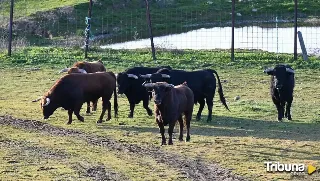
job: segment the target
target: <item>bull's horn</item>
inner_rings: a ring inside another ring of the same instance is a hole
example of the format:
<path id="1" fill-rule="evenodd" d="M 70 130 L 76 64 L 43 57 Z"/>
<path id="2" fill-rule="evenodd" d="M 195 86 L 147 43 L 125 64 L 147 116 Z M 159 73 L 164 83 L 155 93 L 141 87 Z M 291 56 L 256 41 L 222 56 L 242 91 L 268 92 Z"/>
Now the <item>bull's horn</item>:
<path id="1" fill-rule="evenodd" d="M 84 69 L 79 69 L 80 72 L 84 74 L 88 74 L 87 73 Z"/>
<path id="2" fill-rule="evenodd" d="M 267 69 L 266 69 L 262 72 L 267 73 L 271 72 L 275 69 L 272 68 L 269 68 Z"/>
<path id="3" fill-rule="evenodd" d="M 152 83 L 144 83 L 141 85 L 147 88 L 153 88 L 154 84 Z"/>
<path id="4" fill-rule="evenodd" d="M 139 79 L 138 78 L 136 75 L 132 74 L 127 74 L 129 78 L 130 77 L 135 79 Z"/>
<path id="5" fill-rule="evenodd" d="M 67 72 L 71 69 L 69 68 L 66 68 L 62 69 L 59 73 L 59 74 L 65 72 Z"/>
<path id="6" fill-rule="evenodd" d="M 289 68 L 286 68 L 286 72 L 293 73 L 294 74 L 295 73 L 293 69 Z"/>
<path id="7" fill-rule="evenodd" d="M 38 98 L 34 100 L 31 101 L 33 102 L 37 102 L 43 98 L 41 97 Z"/>
<path id="8" fill-rule="evenodd" d="M 145 75 L 139 75 L 143 78 L 150 78 L 152 74 L 147 74 Z"/>
<path id="9" fill-rule="evenodd" d="M 50 98 L 46 98 L 46 102 L 43 106 L 43 107 L 49 105 L 50 103 Z"/>
<path id="10" fill-rule="evenodd" d="M 162 76 L 162 78 L 170 78 L 170 75 L 166 74 L 161 74 Z"/>

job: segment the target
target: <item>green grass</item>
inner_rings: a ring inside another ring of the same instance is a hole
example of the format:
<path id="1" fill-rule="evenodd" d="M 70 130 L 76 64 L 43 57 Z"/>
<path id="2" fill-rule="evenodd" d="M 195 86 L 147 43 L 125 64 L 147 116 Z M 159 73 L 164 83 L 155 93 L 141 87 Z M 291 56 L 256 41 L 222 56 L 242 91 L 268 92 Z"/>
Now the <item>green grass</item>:
<path id="1" fill-rule="evenodd" d="M 195 1 L 191 0 L 174 0 L 172 1 L 157 1 L 159 2 L 152 1 L 150 4 L 152 23 L 154 36 L 158 36 L 176 33 L 186 32 L 194 29 L 221 26 L 230 26 L 231 16 L 231 2 L 226 0 L 214 1 L 211 4 L 206 0 Z M 48 44 L 64 39 L 66 35 L 84 37 L 85 19 L 88 13 L 88 1 L 80 0 L 64 1 L 52 0 L 40 3 L 34 0 L 30 1 L 24 1 L 20 0 L 15 2 L 15 17 L 17 25 L 21 19 L 26 19 L 27 17 L 36 22 L 41 22 L 41 27 L 49 31 L 53 35 L 53 39 L 50 39 L 41 37 L 42 33 L 37 32 L 38 36 L 31 35 L 31 31 L 26 34 L 24 26 L 21 31 L 14 33 L 20 36 L 27 36 L 28 40 L 31 44 L 36 43 L 37 45 Z M 111 34 L 112 36 L 97 43 L 113 43 L 149 37 L 146 21 L 145 11 L 145 4 L 140 0 L 133 0 L 129 2 L 102 0 L 93 4 L 92 16 L 93 20 L 91 29 L 94 36 L 103 33 Z M 243 20 L 249 21 L 254 20 L 262 21 L 274 20 L 276 15 L 280 19 L 292 21 L 294 16 L 293 11 L 294 5 L 292 0 L 274 0 L 270 1 L 254 0 L 252 1 L 246 1 L 236 2 L 236 13 L 241 13 L 242 16 L 236 16 L 236 20 L 237 26 L 244 26 L 249 24 Z M 311 1 L 299 1 L 299 26 L 307 25 L 311 27 L 320 23 L 316 21 L 307 21 L 305 20 L 319 17 L 319 12 L 320 4 L 319 0 Z M 3 9 L 3 17 L 9 17 L 9 4 L 4 2 Z M 262 26 L 275 26 L 275 23 L 258 23 Z M 292 23 L 279 23 L 279 26 L 292 26 Z M 60 9 L 67 6 L 71 6 L 66 10 Z M 257 9 L 257 12 L 252 12 L 252 9 Z"/>
<path id="2" fill-rule="evenodd" d="M 148 49 L 130 50 L 123 50 L 101 49 L 92 47 L 88 54 L 89 60 L 102 59 L 108 69 L 120 71 L 132 66 L 142 65 L 145 66 L 169 65 L 175 68 L 194 70 L 195 69 L 211 67 L 224 69 L 228 70 L 230 68 L 251 68 L 263 70 L 265 67 L 280 63 L 285 63 L 290 64 L 293 68 L 302 69 L 317 69 L 320 65 L 319 58 L 310 56 L 308 61 L 304 61 L 299 54 L 298 60 L 294 61 L 292 54 L 278 54 L 260 51 L 248 52 L 239 50 L 235 50 L 235 61 L 230 61 L 230 52 L 223 50 L 170 50 L 160 49 L 156 51 L 157 62 L 151 60 L 151 53 Z M 29 48 L 19 49 L 14 52 L 10 58 L 6 52 L 0 52 L 0 58 L 2 61 L 3 66 L 9 65 L 12 66 L 19 66 L 23 65 L 28 66 L 37 66 L 40 64 L 51 67 L 59 67 L 72 65 L 76 61 L 83 60 L 84 55 L 84 51 L 78 47 L 71 48 L 39 47 L 27 47 Z"/>
<path id="3" fill-rule="evenodd" d="M 174 141 L 174 145 L 160 148 L 164 150 L 193 158 L 200 158 L 209 163 L 219 163 L 222 167 L 230 168 L 233 172 L 254 180 L 297 180 L 320 179 L 319 174 L 308 175 L 302 178 L 294 177 L 287 173 L 266 173 L 264 161 L 279 161 L 285 163 L 302 163 L 320 166 L 319 160 L 320 140 L 318 132 L 320 127 L 319 120 L 319 96 L 320 82 L 319 59 L 311 57 L 309 63 L 299 60 L 295 62 L 291 59 L 292 55 L 277 55 L 270 53 L 240 53 L 238 62 L 229 62 L 228 52 L 202 51 L 158 51 L 158 57 L 161 64 L 183 69 L 190 70 L 205 68 L 212 68 L 218 71 L 221 80 L 226 80 L 223 84 L 223 89 L 231 112 L 227 111 L 220 103 L 217 95 L 214 102 L 213 115 L 213 121 L 209 123 L 205 122 L 207 113 L 206 107 L 203 113 L 203 119 L 198 122 L 193 119 L 191 125 L 191 143 Z M 82 51 L 77 49 L 64 49 L 28 48 L 16 53 L 10 58 L 1 53 L 0 74 L 1 78 L 0 91 L 0 115 L 8 114 L 20 118 L 42 120 L 40 105 L 30 101 L 42 95 L 48 90 L 61 75 L 56 73 L 65 65 L 76 60 L 82 60 Z M 160 173 L 152 170 L 158 168 L 152 158 L 142 158 L 126 157 L 122 159 L 126 153 L 120 152 L 107 151 L 103 148 L 86 145 L 82 140 L 52 136 L 46 136 L 7 127 L 0 132 L 6 139 L 21 141 L 26 144 L 53 150 L 62 150 L 72 156 L 62 163 L 52 160 L 48 165 L 57 168 L 56 174 L 67 175 L 74 175 L 73 164 L 83 160 L 95 165 L 99 161 L 106 165 L 108 160 L 112 160 L 111 169 L 124 174 L 134 180 L 145 176 L 149 178 L 158 178 Z M 85 115 L 84 106 L 81 112 L 85 117 L 84 124 L 76 120 L 70 125 L 66 125 L 67 119 L 67 112 L 58 109 L 47 122 L 53 125 L 67 128 L 80 130 L 97 135 L 106 136 L 123 142 L 145 146 L 160 145 L 160 135 L 153 117 L 147 115 L 141 104 L 137 105 L 133 120 L 126 117 L 129 112 L 129 105 L 124 96 L 119 97 L 119 118 L 99 125 L 95 124 L 101 111 L 101 99 L 98 105 L 98 111 L 91 115 Z M 263 68 L 278 63 L 288 63 L 296 69 L 296 82 L 292 112 L 293 121 L 285 121 L 281 123 L 276 121 L 277 114 L 269 94 L 269 85 L 270 77 L 262 73 Z M 150 58 L 150 52 L 145 50 L 133 51 L 97 50 L 90 52 L 91 59 L 102 58 L 107 69 L 118 72 L 135 65 L 154 66 L 155 64 Z M 33 165 L 24 165 L 21 172 L 15 173 L 18 178 L 25 176 L 24 170 L 35 169 Z M 1 158 L 8 157 L 19 158 L 8 150 L 0 153 Z M 148 163 L 149 167 L 140 169 L 135 163 Z M 169 180 L 180 177 L 176 173 L 164 179 Z M 39 71 L 29 71 L 30 67 L 41 67 Z M 42 178 L 57 178 L 49 173 Z M 3 162 L 0 166 L 3 170 L 9 163 Z M 37 173 L 32 170 L 30 178 L 34 178 Z M 232 98 L 240 95 L 240 100 L 236 101 Z M 199 108 L 196 104 L 194 111 L 194 116 Z M 164 163 L 162 171 L 168 172 Z M 51 56 L 40 54 L 48 51 Z M 104 152 L 97 157 L 94 153 Z M 69 168 L 63 171 L 60 167 Z"/>

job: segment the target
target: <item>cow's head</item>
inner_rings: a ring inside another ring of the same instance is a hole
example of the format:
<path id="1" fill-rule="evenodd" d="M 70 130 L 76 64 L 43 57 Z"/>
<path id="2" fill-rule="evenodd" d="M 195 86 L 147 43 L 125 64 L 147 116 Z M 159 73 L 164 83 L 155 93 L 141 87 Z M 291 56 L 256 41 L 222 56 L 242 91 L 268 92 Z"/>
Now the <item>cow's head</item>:
<path id="1" fill-rule="evenodd" d="M 167 94 L 168 93 L 171 91 L 174 86 L 174 85 L 166 83 L 167 82 L 158 82 L 156 83 L 144 83 L 143 86 L 147 88 L 153 89 L 154 91 L 154 101 L 156 105 L 162 105 L 160 104 L 164 101 L 163 100 Z"/>
<path id="2" fill-rule="evenodd" d="M 60 71 L 59 73 L 67 72 L 68 74 L 73 73 L 85 73 L 86 75 L 87 71 L 84 69 L 76 67 L 71 67 L 73 68 L 65 68 L 61 70 Z"/>
<path id="3" fill-rule="evenodd" d="M 275 88 L 279 90 L 283 89 L 282 88 L 288 80 L 290 76 L 294 74 L 294 70 L 291 68 L 284 65 L 279 65 L 274 68 L 269 68 L 264 70 L 264 73 L 268 74 L 273 76 L 273 83 Z"/>
<path id="4" fill-rule="evenodd" d="M 41 99 L 41 106 L 44 118 L 44 119 L 48 119 L 54 112 L 58 107 L 56 103 L 55 103 L 50 96 L 43 96 Z"/>
<path id="5" fill-rule="evenodd" d="M 68 70 L 68 74 L 75 73 L 82 73 L 87 74 L 87 71 L 83 69 L 77 68 L 79 67 L 73 67 Z"/>
<path id="6" fill-rule="evenodd" d="M 138 80 L 140 78 L 137 75 L 124 73 L 119 73 L 117 76 L 118 92 L 120 94 L 122 94 Z"/>

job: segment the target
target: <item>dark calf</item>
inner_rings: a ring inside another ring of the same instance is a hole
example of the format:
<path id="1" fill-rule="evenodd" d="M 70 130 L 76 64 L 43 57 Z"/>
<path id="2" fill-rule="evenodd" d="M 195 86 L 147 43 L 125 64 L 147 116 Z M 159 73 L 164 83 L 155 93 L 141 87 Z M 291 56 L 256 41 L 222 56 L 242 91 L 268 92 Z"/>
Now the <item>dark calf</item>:
<path id="1" fill-rule="evenodd" d="M 280 121 L 285 117 L 289 119 L 287 120 L 292 120 L 290 109 L 292 104 L 293 98 L 293 93 L 295 82 L 294 75 L 294 71 L 290 66 L 286 65 L 278 65 L 273 68 L 271 68 L 264 70 L 264 74 L 265 73 L 272 76 L 271 78 L 270 87 L 270 91 L 273 102 L 275 105 L 277 109 L 278 113 L 278 121 Z"/>
<path id="2" fill-rule="evenodd" d="M 165 129 L 164 131 L 164 126 L 169 125 L 168 131 L 169 135 L 169 140 L 168 144 L 171 145 L 173 144 L 172 139 L 173 130 L 177 120 L 179 121 L 180 131 L 179 140 L 183 142 L 183 127 L 184 127 L 182 115 L 183 113 L 185 116 L 185 121 L 187 130 L 187 134 L 186 141 L 190 141 L 190 122 L 192 117 L 194 102 L 194 97 L 193 93 L 191 89 L 185 85 L 174 86 L 165 82 L 159 82 L 155 83 L 147 83 L 143 84 L 145 88 L 150 88 L 154 90 L 154 99 L 155 105 L 154 103 L 155 118 L 160 130 L 162 137 L 162 141 L 161 145 L 166 145 L 166 139 L 164 135 Z"/>

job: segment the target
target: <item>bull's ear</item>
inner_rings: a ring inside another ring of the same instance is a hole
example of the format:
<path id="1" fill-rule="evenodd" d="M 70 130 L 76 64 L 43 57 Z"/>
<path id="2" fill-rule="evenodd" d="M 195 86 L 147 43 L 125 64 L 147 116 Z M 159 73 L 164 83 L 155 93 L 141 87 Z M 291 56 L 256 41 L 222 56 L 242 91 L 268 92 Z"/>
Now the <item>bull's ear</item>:
<path id="1" fill-rule="evenodd" d="M 296 72 L 294 70 L 290 68 L 286 68 L 286 72 L 290 74 L 294 74 Z"/>
<path id="2" fill-rule="evenodd" d="M 269 69 L 265 69 L 263 72 L 269 75 L 273 75 L 274 73 L 274 69 L 272 68 L 267 68 Z"/>

